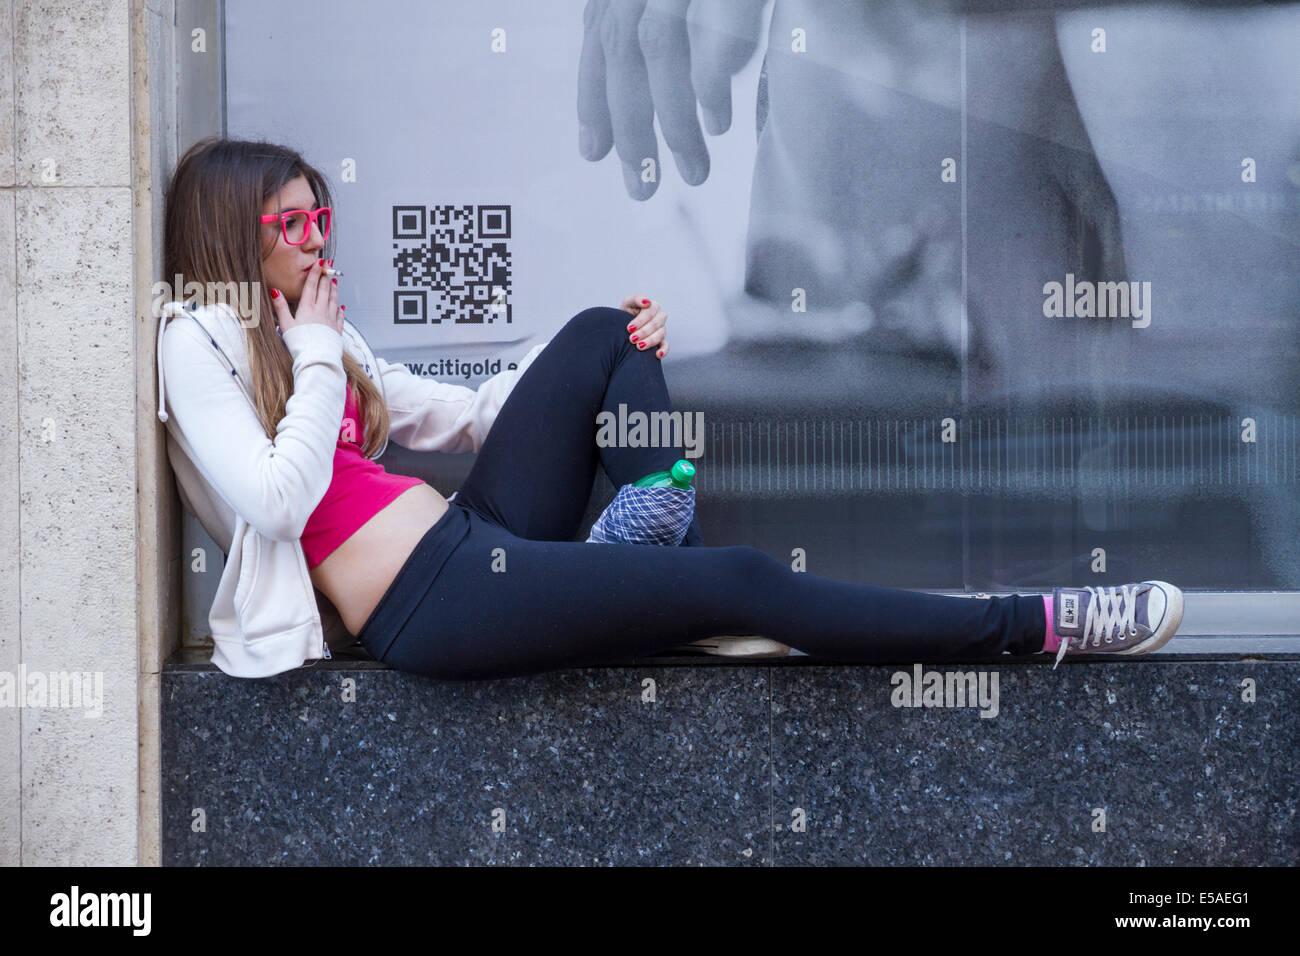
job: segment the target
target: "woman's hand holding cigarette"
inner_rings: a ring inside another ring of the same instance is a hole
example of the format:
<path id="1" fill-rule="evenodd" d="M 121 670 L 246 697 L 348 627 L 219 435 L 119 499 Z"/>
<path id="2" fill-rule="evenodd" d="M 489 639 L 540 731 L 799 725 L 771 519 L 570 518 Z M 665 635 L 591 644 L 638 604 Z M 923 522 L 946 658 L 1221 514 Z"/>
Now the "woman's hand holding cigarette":
<path id="1" fill-rule="evenodd" d="M 284 295 L 276 289 L 272 289 L 272 299 L 281 335 L 300 324 L 322 324 L 333 328 L 341 335 L 343 331 L 343 310 L 338 303 L 337 282 L 326 274 L 329 270 L 325 260 L 321 259 L 309 270 L 295 313 L 291 311 Z"/>

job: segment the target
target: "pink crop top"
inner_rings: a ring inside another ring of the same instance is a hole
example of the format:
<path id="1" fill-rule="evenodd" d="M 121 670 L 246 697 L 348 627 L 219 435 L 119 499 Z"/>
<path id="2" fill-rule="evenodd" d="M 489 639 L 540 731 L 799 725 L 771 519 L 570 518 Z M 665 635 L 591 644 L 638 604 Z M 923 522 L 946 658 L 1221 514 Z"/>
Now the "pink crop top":
<path id="1" fill-rule="evenodd" d="M 423 482 L 418 478 L 391 474 L 361 453 L 363 421 L 353 389 L 348 384 L 346 405 L 335 452 L 331 484 L 306 523 L 301 539 L 309 570 L 315 568 L 371 518 L 406 490 Z"/>

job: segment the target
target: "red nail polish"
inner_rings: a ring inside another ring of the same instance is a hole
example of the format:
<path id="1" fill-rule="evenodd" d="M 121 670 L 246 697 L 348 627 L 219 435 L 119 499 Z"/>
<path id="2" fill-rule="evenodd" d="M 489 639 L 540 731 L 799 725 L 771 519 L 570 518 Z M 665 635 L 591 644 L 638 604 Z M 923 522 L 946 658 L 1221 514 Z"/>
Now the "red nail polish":
<path id="1" fill-rule="evenodd" d="M 634 331 L 635 327 L 635 325 L 633 324 L 629 324 L 627 328 L 628 332 Z"/>
<path id="2" fill-rule="evenodd" d="M 334 259 L 331 258 L 329 261 L 329 266 L 333 268 L 334 263 Z"/>
<path id="3" fill-rule="evenodd" d="M 661 358 L 662 358 L 664 354 L 662 350 L 661 350 L 657 352 L 657 356 Z"/>
<path id="4" fill-rule="evenodd" d="M 650 305 L 650 300 L 644 299 L 642 299 L 642 304 L 646 305 Z"/>
<path id="5" fill-rule="evenodd" d="M 638 337 L 634 335 L 634 336 L 630 337 L 632 342 L 636 342 L 638 341 Z"/>
<path id="6" fill-rule="evenodd" d="M 645 347 L 645 342 L 641 342 L 637 344 L 639 349 L 644 349 Z"/>
<path id="7" fill-rule="evenodd" d="M 280 294 L 279 290 L 272 287 L 271 294 L 271 298 L 275 299 L 279 298 Z"/>
<path id="8" fill-rule="evenodd" d="M 335 285 L 339 284 L 337 278 L 334 278 L 330 281 Z"/>

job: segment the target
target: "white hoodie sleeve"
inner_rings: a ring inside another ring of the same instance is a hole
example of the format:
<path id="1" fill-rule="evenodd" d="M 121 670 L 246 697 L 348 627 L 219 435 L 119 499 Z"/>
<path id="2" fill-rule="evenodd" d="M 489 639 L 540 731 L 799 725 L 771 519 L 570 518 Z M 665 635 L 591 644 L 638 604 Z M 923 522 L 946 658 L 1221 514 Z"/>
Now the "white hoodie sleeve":
<path id="1" fill-rule="evenodd" d="M 516 383 L 547 343 L 542 343 L 529 350 L 516 368 L 503 371 L 483 382 L 476 390 L 415 375 L 405 365 L 388 362 L 376 356 L 390 418 L 390 438 L 399 445 L 414 451 L 437 451 L 449 453 L 478 452 L 499 412 Z"/>
<path id="2" fill-rule="evenodd" d="M 192 322 L 171 322 L 163 344 L 167 403 L 200 471 L 231 508 L 262 535 L 279 540 L 297 540 L 332 480 L 333 460 L 346 400 L 346 378 L 342 364 L 343 337 L 331 327 L 315 323 L 296 326 L 283 333 L 283 341 L 293 357 L 294 388 L 273 442 L 268 439 L 248 397 L 211 345 L 204 331 Z"/>

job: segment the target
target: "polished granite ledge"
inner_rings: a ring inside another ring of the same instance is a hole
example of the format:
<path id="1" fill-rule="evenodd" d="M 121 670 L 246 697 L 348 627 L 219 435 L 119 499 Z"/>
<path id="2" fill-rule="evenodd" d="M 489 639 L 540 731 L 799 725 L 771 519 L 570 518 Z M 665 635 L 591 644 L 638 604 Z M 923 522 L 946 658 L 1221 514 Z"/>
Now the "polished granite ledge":
<path id="1" fill-rule="evenodd" d="M 742 865 L 877 864 L 1295 865 L 1300 859 L 1295 753 L 1300 666 L 1289 662 L 1096 662 L 1054 670 L 1034 662 L 982 667 L 986 706 L 997 675 L 997 709 L 894 706 L 896 666 L 759 665 L 707 659 L 707 666 L 670 666 L 667 659 L 488 682 L 441 683 L 365 661 L 336 661 L 263 680 L 236 680 L 206 666 L 169 666 L 162 681 L 162 796 L 165 865 L 283 864 Z M 923 672 L 972 670 L 969 665 L 927 665 Z M 1255 683 L 1255 702 L 1241 700 L 1246 680 Z"/>
<path id="2" fill-rule="evenodd" d="M 1172 865 L 1300 863 L 1299 785 L 1296 770 L 1300 665 L 1290 661 L 1187 660 L 1092 661 L 1051 670 L 1049 663 L 927 665 L 921 670 L 983 674 L 983 707 L 896 706 L 900 672 L 915 676 L 912 666 L 824 665 L 801 659 L 766 662 L 670 657 L 487 682 L 442 682 L 401 673 L 360 657 L 338 659 L 259 681 L 229 678 L 202 662 L 175 657 L 162 674 L 164 865 L 330 864 L 659 865 L 987 864 Z M 1242 701 L 1249 681 L 1255 701 Z"/>

